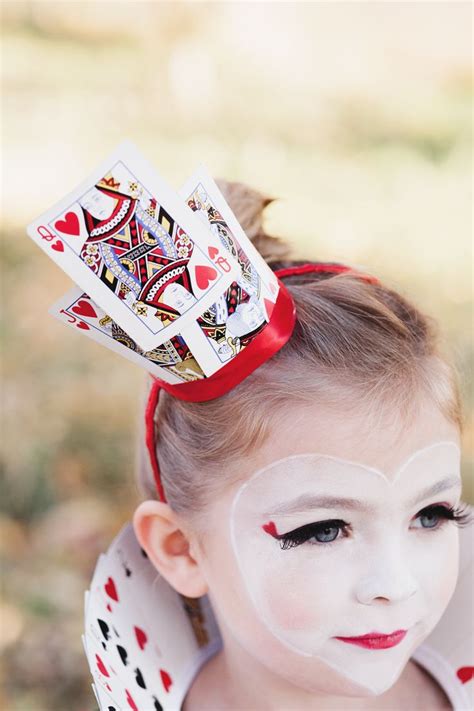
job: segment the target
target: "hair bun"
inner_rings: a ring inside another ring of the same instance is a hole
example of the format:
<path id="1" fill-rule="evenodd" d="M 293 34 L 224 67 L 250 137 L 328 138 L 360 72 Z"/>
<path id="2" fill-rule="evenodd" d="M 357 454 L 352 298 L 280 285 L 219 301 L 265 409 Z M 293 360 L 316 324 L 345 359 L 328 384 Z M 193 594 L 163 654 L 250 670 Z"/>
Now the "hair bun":
<path id="1" fill-rule="evenodd" d="M 241 182 L 216 179 L 215 182 L 234 213 L 245 233 L 265 260 L 269 263 L 290 258 L 290 248 L 282 239 L 267 234 L 263 226 L 263 212 L 266 206 L 273 202 L 276 198 L 264 194 Z"/>

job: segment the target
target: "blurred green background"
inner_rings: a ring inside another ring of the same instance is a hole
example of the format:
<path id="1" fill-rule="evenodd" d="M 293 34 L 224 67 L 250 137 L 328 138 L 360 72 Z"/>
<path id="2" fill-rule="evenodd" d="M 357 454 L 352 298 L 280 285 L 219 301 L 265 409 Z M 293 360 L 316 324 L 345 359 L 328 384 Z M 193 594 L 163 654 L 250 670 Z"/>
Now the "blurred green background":
<path id="1" fill-rule="evenodd" d="M 134 141 L 175 188 L 203 161 L 214 176 L 243 181 L 279 199 L 268 207 L 266 229 L 291 241 L 297 257 L 337 260 L 358 265 L 380 276 L 439 319 L 447 352 L 459 368 L 466 411 L 463 471 L 466 497 L 473 502 L 473 439 L 472 316 L 471 3 L 389 2 L 280 3 L 262 2 L 2 2 L 2 146 L 3 150 L 2 227 L 3 358 L 0 550 L 2 559 L 1 644 L 3 651 L 1 708 L 17 711 L 84 711 L 95 707 L 87 664 L 81 645 L 83 591 L 87 588 L 96 558 L 131 514 L 139 498 L 133 479 L 134 443 L 145 375 L 138 368 L 61 325 L 46 313 L 49 305 L 72 284 L 25 235 L 26 224 L 76 186 L 117 143 L 127 137 Z"/>

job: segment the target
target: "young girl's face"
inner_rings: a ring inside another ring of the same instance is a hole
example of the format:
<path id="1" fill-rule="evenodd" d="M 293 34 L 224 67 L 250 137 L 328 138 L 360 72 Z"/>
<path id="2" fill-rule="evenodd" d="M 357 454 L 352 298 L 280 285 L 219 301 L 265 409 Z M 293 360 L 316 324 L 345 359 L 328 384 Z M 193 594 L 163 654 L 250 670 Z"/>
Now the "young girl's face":
<path id="1" fill-rule="evenodd" d="M 442 615 L 455 588 L 458 566 L 458 538 L 456 526 L 449 520 L 450 510 L 458 505 L 461 487 L 458 431 L 431 406 L 425 405 L 405 431 L 388 420 L 370 428 L 368 418 L 348 416 L 320 407 L 289 411 L 287 422 L 278 427 L 255 457 L 252 469 L 243 484 L 235 485 L 210 507 L 202 565 L 225 644 L 238 644 L 268 669 L 306 691 L 351 695 L 380 694 L 395 683 L 415 648 L 427 637 Z"/>

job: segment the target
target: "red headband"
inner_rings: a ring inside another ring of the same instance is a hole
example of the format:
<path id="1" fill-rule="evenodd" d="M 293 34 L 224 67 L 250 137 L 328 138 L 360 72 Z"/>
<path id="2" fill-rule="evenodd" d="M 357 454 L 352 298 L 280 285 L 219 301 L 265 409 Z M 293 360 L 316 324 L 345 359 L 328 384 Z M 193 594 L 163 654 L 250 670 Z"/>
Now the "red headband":
<path id="1" fill-rule="evenodd" d="M 172 385 L 155 378 L 149 393 L 145 414 L 146 434 L 146 443 L 160 501 L 166 502 L 156 452 L 155 427 L 154 418 L 161 388 L 174 396 L 185 401 L 205 401 L 217 398 L 229 391 L 281 349 L 292 335 L 296 320 L 295 307 L 291 296 L 283 283 L 279 280 L 279 293 L 268 324 L 239 355 L 210 377 L 177 385 Z M 344 265 L 318 263 L 320 264 L 304 264 L 275 271 L 276 276 L 280 279 L 285 277 L 313 273 L 327 273 L 334 274 L 352 272 L 361 279 L 373 284 L 379 283 L 375 277 L 363 274 Z"/>

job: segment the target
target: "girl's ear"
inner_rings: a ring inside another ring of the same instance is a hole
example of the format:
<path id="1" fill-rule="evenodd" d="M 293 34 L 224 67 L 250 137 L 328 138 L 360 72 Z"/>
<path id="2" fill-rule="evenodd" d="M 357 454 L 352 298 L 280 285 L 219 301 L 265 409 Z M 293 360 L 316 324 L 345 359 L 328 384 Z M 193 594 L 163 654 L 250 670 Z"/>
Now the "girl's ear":
<path id="1" fill-rule="evenodd" d="M 147 554 L 150 560 L 159 572 L 177 592 L 192 598 L 199 597 L 207 593 L 208 587 L 200 566 L 193 553 L 193 547 L 198 548 L 189 535 L 183 532 L 177 516 L 167 503 L 152 500 L 148 500 L 139 504 L 133 516 L 133 523 L 135 534 L 141 546 Z"/>

